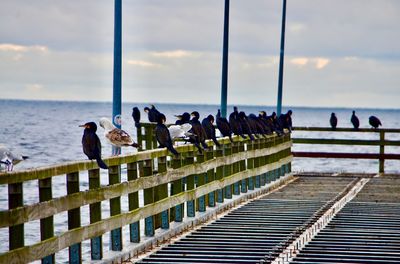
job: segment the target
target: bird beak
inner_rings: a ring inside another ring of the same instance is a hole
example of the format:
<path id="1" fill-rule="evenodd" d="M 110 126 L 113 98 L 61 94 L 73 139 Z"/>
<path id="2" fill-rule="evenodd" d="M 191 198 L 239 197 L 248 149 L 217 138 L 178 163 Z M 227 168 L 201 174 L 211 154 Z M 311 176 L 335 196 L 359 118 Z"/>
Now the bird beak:
<path id="1" fill-rule="evenodd" d="M 84 125 L 79 125 L 79 127 L 85 127 L 86 129 L 86 126 Z"/>

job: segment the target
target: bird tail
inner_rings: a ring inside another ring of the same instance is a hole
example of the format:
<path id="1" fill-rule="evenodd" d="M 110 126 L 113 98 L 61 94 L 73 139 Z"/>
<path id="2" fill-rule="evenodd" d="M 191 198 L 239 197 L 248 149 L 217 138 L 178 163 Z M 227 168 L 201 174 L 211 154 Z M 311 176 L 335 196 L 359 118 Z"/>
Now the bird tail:
<path id="1" fill-rule="evenodd" d="M 176 156 L 180 155 L 179 154 L 174 148 L 173 146 L 168 146 L 167 148 L 170 152 Z"/>
<path id="2" fill-rule="evenodd" d="M 140 145 L 136 143 L 132 143 L 130 146 L 137 148 L 141 147 L 140 146 Z"/>
<path id="3" fill-rule="evenodd" d="M 96 158 L 97 163 L 100 168 L 104 169 L 108 169 L 108 167 L 100 157 Z"/>
<path id="4" fill-rule="evenodd" d="M 29 158 L 28 156 L 22 156 L 22 159 L 25 160 Z"/>

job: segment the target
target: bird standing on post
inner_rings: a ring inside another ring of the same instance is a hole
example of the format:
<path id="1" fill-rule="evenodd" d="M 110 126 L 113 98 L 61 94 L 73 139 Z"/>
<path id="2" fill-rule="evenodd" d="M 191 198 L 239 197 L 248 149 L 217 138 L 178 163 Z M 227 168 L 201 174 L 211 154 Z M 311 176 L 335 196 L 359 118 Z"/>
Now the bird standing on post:
<path id="1" fill-rule="evenodd" d="M 104 134 L 109 143 L 117 147 L 130 146 L 135 147 L 139 147 L 139 145 L 133 141 L 132 137 L 126 132 L 125 131 L 115 127 L 111 122 L 109 119 L 103 117 L 103 118 L 100 119 L 100 126 L 105 130 Z"/>
<path id="2" fill-rule="evenodd" d="M 195 111 L 191 113 L 192 118 L 190 122 L 190 123 L 192 126 L 191 132 L 198 137 L 197 138 L 199 144 L 200 142 L 203 148 L 208 148 L 208 146 L 205 142 L 206 138 L 207 138 L 206 133 L 199 120 L 200 116 L 198 112 L 196 111 Z"/>
<path id="3" fill-rule="evenodd" d="M 147 107 L 144 108 L 144 111 L 148 114 L 148 118 L 149 122 L 157 122 L 157 117 L 160 113 L 155 107 L 154 105 L 151 105 L 151 108 Z"/>
<path id="4" fill-rule="evenodd" d="M 133 107 L 132 112 L 132 117 L 135 123 L 135 127 L 139 129 L 140 129 L 141 126 L 140 123 L 141 116 L 140 111 L 138 108 L 139 107 Z"/>
<path id="5" fill-rule="evenodd" d="M 359 126 L 360 126 L 360 122 L 358 118 L 355 114 L 355 111 L 353 110 L 351 118 L 351 123 L 352 123 L 355 130 L 358 130 Z"/>
<path id="6" fill-rule="evenodd" d="M 337 126 L 338 120 L 335 114 L 336 113 L 331 113 L 330 122 L 330 124 L 333 130 L 335 130 Z"/>
<path id="7" fill-rule="evenodd" d="M 220 144 L 217 140 L 216 137 L 215 128 L 213 124 L 214 122 L 214 117 L 211 115 L 209 115 L 201 121 L 203 122 L 201 123 L 206 133 L 206 135 L 208 139 L 212 139 L 214 143 L 216 146 L 220 146 Z"/>
<path id="8" fill-rule="evenodd" d="M 84 133 L 82 137 L 82 144 L 84 155 L 85 153 L 89 160 L 93 160 L 94 159 L 96 160 L 99 167 L 103 169 L 108 169 L 108 167 L 101 158 L 101 149 L 102 149 L 100 140 L 96 133 L 97 129 L 97 124 L 93 122 L 89 122 L 87 123 L 78 127 L 84 127 Z"/>
<path id="9" fill-rule="evenodd" d="M 370 116 L 369 119 L 369 123 L 372 127 L 376 129 L 380 126 L 382 126 L 381 121 L 375 116 Z"/>
<path id="10" fill-rule="evenodd" d="M 158 118 L 157 123 L 157 125 L 155 129 L 155 135 L 158 143 L 160 144 L 159 147 L 165 147 L 172 153 L 176 156 L 180 155 L 179 154 L 174 148 L 170 133 L 168 129 L 165 124 L 166 120 L 166 118 L 164 114 L 160 113 L 157 117 Z"/>
<path id="11" fill-rule="evenodd" d="M 229 122 L 232 132 L 236 135 L 238 135 L 245 139 L 247 138 L 243 135 L 243 133 L 239 118 L 238 108 L 235 105 L 234 110 L 230 115 L 229 118 Z"/>
<path id="12" fill-rule="evenodd" d="M 225 137 L 228 136 L 231 142 L 233 142 L 232 135 L 232 133 L 230 125 L 227 119 L 223 117 L 221 117 L 221 113 L 219 108 L 216 117 L 216 121 L 217 127 L 221 134 L 221 135 Z"/>

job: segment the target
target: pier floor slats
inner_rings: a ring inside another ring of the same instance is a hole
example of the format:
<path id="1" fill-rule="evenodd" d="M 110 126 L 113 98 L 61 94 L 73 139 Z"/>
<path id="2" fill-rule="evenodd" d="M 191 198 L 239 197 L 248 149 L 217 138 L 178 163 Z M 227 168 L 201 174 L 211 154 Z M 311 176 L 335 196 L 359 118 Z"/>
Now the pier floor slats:
<path id="1" fill-rule="evenodd" d="M 325 207 L 339 194 L 345 190 L 355 181 L 356 177 L 301 177 L 283 188 L 246 204 L 234 210 L 217 220 L 183 237 L 174 243 L 166 246 L 139 261 L 138 263 L 258 263 L 267 256 L 274 257 L 278 256 L 281 248 L 292 239 L 294 234 L 308 223 L 320 215 Z"/>

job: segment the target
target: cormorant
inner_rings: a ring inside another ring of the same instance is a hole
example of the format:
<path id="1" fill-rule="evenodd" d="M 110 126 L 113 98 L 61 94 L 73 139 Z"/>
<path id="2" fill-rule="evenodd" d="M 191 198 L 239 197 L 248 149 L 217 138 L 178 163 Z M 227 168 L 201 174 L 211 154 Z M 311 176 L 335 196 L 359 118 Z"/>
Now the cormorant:
<path id="1" fill-rule="evenodd" d="M 197 138 L 199 144 L 200 142 L 203 147 L 204 148 L 208 148 L 208 146 L 205 142 L 205 141 L 207 137 L 206 133 L 199 120 L 200 116 L 198 112 L 196 111 L 195 111 L 191 113 L 192 118 L 190 122 L 190 123 L 192 126 L 191 132 L 198 137 Z"/>
<path id="2" fill-rule="evenodd" d="M 155 135 L 160 148 L 166 147 L 170 152 L 177 156 L 180 154 L 174 149 L 171 136 L 169 131 L 165 124 L 166 118 L 164 114 L 160 113 L 157 117 L 158 118 L 157 123 L 155 130 Z"/>
<path id="3" fill-rule="evenodd" d="M 97 129 L 97 124 L 93 122 L 89 122 L 83 125 L 80 125 L 80 127 L 84 127 L 84 133 L 82 137 L 82 146 L 84 154 L 88 157 L 89 161 L 94 159 L 96 160 L 99 167 L 103 169 L 108 169 L 108 167 L 101 158 L 101 151 L 102 149 L 100 140 L 96 133 Z"/>
<path id="4" fill-rule="evenodd" d="M 178 119 L 175 123 L 176 125 L 180 125 L 188 123 L 190 123 L 190 114 L 187 112 L 185 112 L 181 115 L 175 115 Z"/>
<path id="5" fill-rule="evenodd" d="M 231 138 L 232 132 L 230 126 L 230 125 L 227 119 L 223 117 L 221 117 L 220 109 L 219 108 L 216 117 L 216 121 L 217 127 L 223 137 L 224 137 L 228 136 L 231 142 L 233 142 L 232 137 Z"/>
<path id="6" fill-rule="evenodd" d="M 229 122 L 232 132 L 236 135 L 238 135 L 242 137 L 243 138 L 247 138 L 243 135 L 243 131 L 240 123 L 238 110 L 236 106 L 234 107 L 234 111 L 230 114 L 229 118 Z"/>
<path id="7" fill-rule="evenodd" d="M 132 137 L 126 132 L 125 131 L 115 127 L 111 122 L 109 119 L 103 117 L 103 118 L 100 119 L 100 126 L 105 130 L 104 134 L 108 142 L 113 145 L 117 147 L 130 146 L 135 147 L 139 147 L 139 145 L 133 141 Z"/>
<path id="8" fill-rule="evenodd" d="M 216 133 L 215 128 L 213 124 L 214 123 L 214 119 L 213 115 L 209 115 L 201 121 L 203 122 L 201 123 L 206 133 L 206 135 L 208 139 L 212 139 L 214 143 L 216 146 L 220 146 L 220 144 L 217 140 L 216 137 Z"/>
<path id="9" fill-rule="evenodd" d="M 335 113 L 331 113 L 330 122 L 330 124 L 333 130 L 336 129 L 338 121 L 337 117 L 336 117 Z"/>
<path id="10" fill-rule="evenodd" d="M 247 134 L 251 140 L 254 140 L 253 131 L 251 129 L 249 124 L 247 120 L 247 116 L 246 116 L 245 112 L 241 111 L 238 115 L 241 128 L 242 128 L 242 132 L 243 134 Z"/>
<path id="11" fill-rule="evenodd" d="M 255 134 L 261 135 L 265 137 L 265 136 L 267 133 L 266 127 L 260 118 L 254 114 L 250 114 L 248 117 L 248 120 L 250 127 Z"/>
<path id="12" fill-rule="evenodd" d="M 272 134 L 273 130 L 274 132 L 275 130 L 272 119 L 269 115 L 268 117 L 267 114 L 265 111 L 260 111 L 259 114 L 259 119 L 263 124 L 264 128 L 267 133 L 268 134 Z"/>
<path id="13" fill-rule="evenodd" d="M 290 110 L 285 114 L 281 114 L 278 119 L 278 121 L 279 125 L 282 130 L 284 129 L 288 129 L 290 133 L 292 130 L 292 118 L 291 120 L 292 111 Z"/>
<path id="14" fill-rule="evenodd" d="M 139 107 L 133 107 L 132 112 L 132 117 L 135 123 L 135 127 L 137 127 L 139 129 L 141 127 L 140 122 L 141 114 L 139 109 L 137 108 Z"/>
<path id="15" fill-rule="evenodd" d="M 354 129 L 358 130 L 357 129 L 359 128 L 360 124 L 358 117 L 355 115 L 355 111 L 353 110 L 351 118 L 351 122 L 353 125 Z"/>
<path id="16" fill-rule="evenodd" d="M 0 146 L 0 164 L 5 164 L 5 167 L 6 171 L 11 171 L 13 170 L 13 166 L 16 165 L 22 161 L 23 161 L 29 158 L 28 156 L 21 155 L 20 153 L 12 152 L 8 147 L 1 145 Z"/>
<path id="17" fill-rule="evenodd" d="M 151 108 L 147 107 L 144 108 L 144 111 L 148 114 L 148 118 L 150 122 L 157 122 L 157 117 L 159 113 L 160 115 L 160 112 L 156 109 L 154 105 L 151 105 Z"/>
<path id="18" fill-rule="evenodd" d="M 369 119 L 369 123 L 372 127 L 376 129 L 380 126 L 382 126 L 381 121 L 375 116 L 370 116 Z"/>

